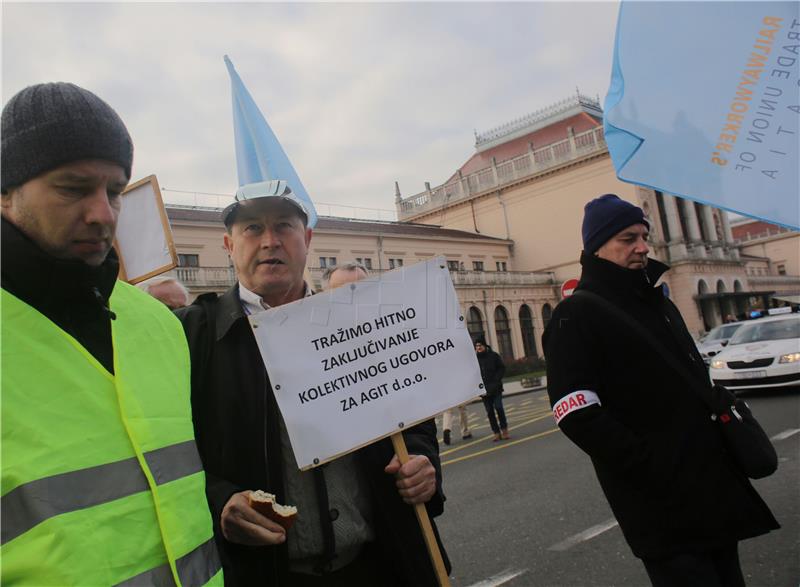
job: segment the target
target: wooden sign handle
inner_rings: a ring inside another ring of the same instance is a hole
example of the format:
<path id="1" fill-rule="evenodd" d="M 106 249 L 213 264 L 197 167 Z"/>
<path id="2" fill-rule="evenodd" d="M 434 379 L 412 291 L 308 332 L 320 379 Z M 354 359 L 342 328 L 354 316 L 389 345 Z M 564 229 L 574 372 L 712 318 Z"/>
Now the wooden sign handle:
<path id="1" fill-rule="evenodd" d="M 415 504 L 414 507 L 416 516 L 422 530 L 423 535 L 440 587 L 450 587 L 451 585 L 438 544 L 436 540 L 426 508 L 424 504 Z M 409 456 L 404 439 L 401 432 L 391 434 L 392 444 L 401 464 L 405 464 L 409 460 Z"/>

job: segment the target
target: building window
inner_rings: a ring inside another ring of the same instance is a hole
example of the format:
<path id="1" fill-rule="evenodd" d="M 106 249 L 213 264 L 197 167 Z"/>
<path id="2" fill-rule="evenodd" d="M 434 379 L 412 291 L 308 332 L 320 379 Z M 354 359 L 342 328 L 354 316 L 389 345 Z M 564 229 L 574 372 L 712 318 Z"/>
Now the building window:
<path id="1" fill-rule="evenodd" d="M 519 318 L 524 351 L 526 357 L 537 356 L 535 344 L 535 338 L 533 319 L 530 308 L 526 305 L 522 305 L 519 312 Z"/>
<path id="2" fill-rule="evenodd" d="M 403 259 L 397 258 L 390 258 L 388 259 L 389 263 L 389 269 L 393 269 L 403 267 Z"/>
<path id="3" fill-rule="evenodd" d="M 337 265 L 337 261 L 336 257 L 320 257 L 319 260 L 321 268 L 332 267 Z"/>
<path id="4" fill-rule="evenodd" d="M 448 270 L 451 271 L 458 271 L 459 269 L 459 261 L 455 260 L 448 260 L 447 262 Z"/>
<path id="5" fill-rule="evenodd" d="M 542 316 L 543 328 L 546 328 L 552 316 L 552 307 L 548 304 L 544 304 L 542 308 Z"/>
<path id="6" fill-rule="evenodd" d="M 184 254 L 178 253 L 178 267 L 199 267 L 199 254 Z"/>
<path id="7" fill-rule="evenodd" d="M 496 270 L 499 272 L 506 272 L 507 270 L 507 262 L 503 261 L 497 261 L 496 264 Z"/>
<path id="8" fill-rule="evenodd" d="M 785 275 L 787 274 L 786 270 L 786 266 L 783 264 L 778 264 L 777 267 L 777 271 L 779 275 Z"/>
<path id="9" fill-rule="evenodd" d="M 504 360 L 513 360 L 513 350 L 511 342 L 511 335 L 507 311 L 503 306 L 498 306 L 495 310 L 494 316 L 495 318 L 495 325 L 498 344 L 498 352 Z"/>
<path id="10" fill-rule="evenodd" d="M 370 258 L 356 258 L 356 262 L 362 264 L 366 269 L 371 270 L 372 270 L 372 259 Z"/>
<path id="11" fill-rule="evenodd" d="M 485 335 L 483 327 L 483 322 L 481 314 L 479 310 L 473 306 L 469 309 L 468 315 L 467 328 L 473 342 L 479 339 L 485 339 Z"/>
<path id="12" fill-rule="evenodd" d="M 473 270 L 476 271 L 484 271 L 484 265 L 483 261 L 473 261 Z"/>

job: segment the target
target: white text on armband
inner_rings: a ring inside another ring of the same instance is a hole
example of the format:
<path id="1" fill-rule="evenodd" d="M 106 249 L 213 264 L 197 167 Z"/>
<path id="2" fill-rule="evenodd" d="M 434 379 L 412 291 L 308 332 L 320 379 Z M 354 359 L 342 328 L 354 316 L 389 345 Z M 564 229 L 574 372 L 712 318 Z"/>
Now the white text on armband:
<path id="1" fill-rule="evenodd" d="M 567 395 L 557 402 L 553 407 L 553 412 L 555 420 L 557 424 L 567 415 L 573 412 L 584 408 L 593 404 L 602 405 L 597 394 L 589 390 L 578 390 Z"/>

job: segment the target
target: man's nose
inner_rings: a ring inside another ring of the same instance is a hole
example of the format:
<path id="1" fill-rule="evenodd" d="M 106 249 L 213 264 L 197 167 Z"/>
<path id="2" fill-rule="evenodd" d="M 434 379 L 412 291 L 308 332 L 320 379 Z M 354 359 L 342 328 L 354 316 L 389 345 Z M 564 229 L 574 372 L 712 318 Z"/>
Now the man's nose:
<path id="1" fill-rule="evenodd" d="M 264 248 L 272 248 L 279 247 L 281 243 L 276 231 L 275 231 L 270 228 L 265 228 L 262 234 L 261 245 Z"/>
<path id="2" fill-rule="evenodd" d="M 646 240 L 642 238 L 638 238 L 637 243 L 636 252 L 640 254 L 649 254 L 649 248 Z"/>
<path id="3" fill-rule="evenodd" d="M 103 185 L 97 188 L 90 194 L 86 196 L 84 201 L 86 208 L 85 220 L 87 224 L 97 224 L 105 226 L 115 225 L 119 211 L 119 201 L 113 202 L 106 189 Z M 116 199 L 122 196 L 115 196 Z"/>

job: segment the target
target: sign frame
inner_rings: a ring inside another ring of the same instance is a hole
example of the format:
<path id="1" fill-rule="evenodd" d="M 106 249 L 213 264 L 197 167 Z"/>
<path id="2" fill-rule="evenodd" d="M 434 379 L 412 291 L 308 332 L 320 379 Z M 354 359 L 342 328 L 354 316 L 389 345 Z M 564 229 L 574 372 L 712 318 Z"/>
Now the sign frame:
<path id="1" fill-rule="evenodd" d="M 122 198 L 129 197 L 134 192 L 145 186 L 149 186 L 153 192 L 149 195 L 154 201 L 155 206 L 158 212 L 158 218 L 163 234 L 163 241 L 161 245 L 165 246 L 170 260 L 164 264 L 154 267 L 142 275 L 129 276 L 126 261 L 126 254 L 121 245 L 119 238 L 120 221 L 118 224 L 114 242 L 114 246 L 119 258 L 119 279 L 134 285 L 166 272 L 178 266 L 178 259 L 171 229 L 156 176 L 152 174 L 128 185 L 121 195 Z M 128 258 L 130 262 L 130 253 L 127 253 Z"/>

